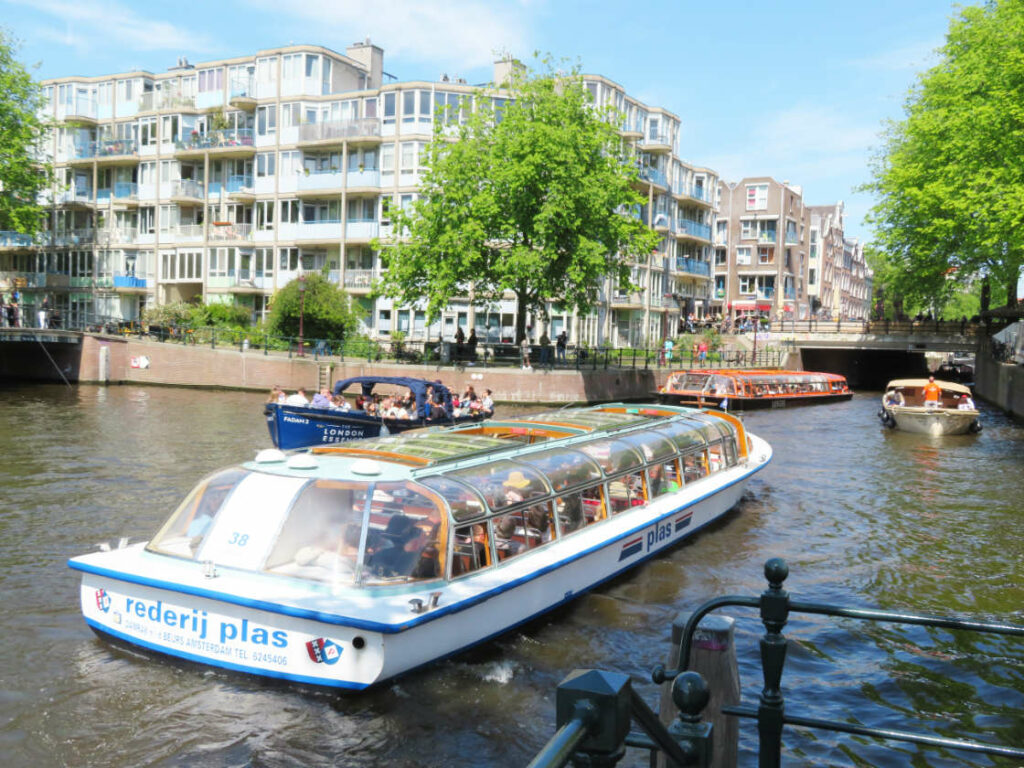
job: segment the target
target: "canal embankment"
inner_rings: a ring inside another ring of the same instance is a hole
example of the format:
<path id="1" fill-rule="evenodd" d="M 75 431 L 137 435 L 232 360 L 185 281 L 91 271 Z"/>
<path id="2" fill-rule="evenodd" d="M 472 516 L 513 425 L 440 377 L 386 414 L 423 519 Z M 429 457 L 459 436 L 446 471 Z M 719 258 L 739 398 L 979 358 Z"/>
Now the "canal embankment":
<path id="1" fill-rule="evenodd" d="M 999 407 L 1006 412 L 1018 418 L 1024 418 L 1024 366 L 998 361 L 993 355 L 987 340 L 981 347 L 975 358 L 975 392 L 976 396 Z"/>
<path id="2" fill-rule="evenodd" d="M 459 391 L 470 383 L 479 391 L 492 388 L 496 402 L 545 404 L 639 399 L 652 396 L 668 375 L 669 370 L 638 367 L 580 369 L 564 368 L 524 370 L 520 368 L 476 365 L 450 366 L 399 364 L 391 362 L 292 355 L 233 347 L 215 348 L 159 342 L 143 339 L 84 335 L 77 381 L 83 383 L 168 385 L 258 391 L 268 391 L 276 384 L 287 390 L 315 390 L 347 378 L 366 375 L 403 376 L 438 379 Z"/>

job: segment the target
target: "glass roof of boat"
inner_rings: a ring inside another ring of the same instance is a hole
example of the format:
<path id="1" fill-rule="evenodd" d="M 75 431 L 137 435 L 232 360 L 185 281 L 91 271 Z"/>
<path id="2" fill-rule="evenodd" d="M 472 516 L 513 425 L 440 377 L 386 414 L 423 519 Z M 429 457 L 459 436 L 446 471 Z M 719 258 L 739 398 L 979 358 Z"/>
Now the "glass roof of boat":
<path id="1" fill-rule="evenodd" d="M 509 442 L 487 436 L 430 431 L 432 432 L 409 432 L 404 434 L 366 439 L 352 445 L 352 449 L 364 451 L 379 451 L 435 461 L 470 457 L 495 450 L 508 448 Z"/>
<path id="2" fill-rule="evenodd" d="M 559 423 L 587 430 L 641 423 L 647 421 L 647 417 L 642 415 L 596 411 L 567 410 L 563 411 L 547 412 L 539 414 L 524 416 L 520 420 L 526 422 Z"/>

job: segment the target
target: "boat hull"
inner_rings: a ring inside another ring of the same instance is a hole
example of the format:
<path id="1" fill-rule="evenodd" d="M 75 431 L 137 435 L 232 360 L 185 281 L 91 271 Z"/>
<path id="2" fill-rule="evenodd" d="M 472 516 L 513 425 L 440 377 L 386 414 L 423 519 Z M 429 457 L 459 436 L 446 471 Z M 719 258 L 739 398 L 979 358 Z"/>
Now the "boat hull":
<path id="1" fill-rule="evenodd" d="M 333 410 L 268 403 L 263 410 L 274 446 L 284 451 L 318 445 L 324 445 L 397 433 L 428 426 L 447 426 L 480 421 L 483 417 L 479 416 L 432 420 L 424 419 L 385 419 L 361 412 Z"/>
<path id="2" fill-rule="evenodd" d="M 979 414 L 978 410 L 963 410 L 939 408 L 933 409 L 894 406 L 883 408 L 884 412 L 890 417 L 896 429 L 907 432 L 937 436 L 964 434 L 978 430 L 976 426 Z"/>
<path id="3" fill-rule="evenodd" d="M 268 576 L 249 582 L 226 568 L 222 574 L 200 573 L 201 563 L 174 562 L 164 574 L 155 565 L 159 557 L 137 547 L 75 558 L 68 564 L 82 572 L 81 605 L 86 622 L 98 633 L 144 649 L 229 670 L 342 689 L 359 690 L 498 636 L 563 604 L 676 545 L 724 515 L 738 503 L 752 477 L 771 461 L 771 447 L 753 435 L 747 461 L 532 552 L 451 582 L 431 581 L 382 593 L 374 605 L 365 591 L 352 590 L 335 596 L 321 589 L 307 598 Z M 409 607 L 417 600 L 429 608 L 419 613 Z"/>

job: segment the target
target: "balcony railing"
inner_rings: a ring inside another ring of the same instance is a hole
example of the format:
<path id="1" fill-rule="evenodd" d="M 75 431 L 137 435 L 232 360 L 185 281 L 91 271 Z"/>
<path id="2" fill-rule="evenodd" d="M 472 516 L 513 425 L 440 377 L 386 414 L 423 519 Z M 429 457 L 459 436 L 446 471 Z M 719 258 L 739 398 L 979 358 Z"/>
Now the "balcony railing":
<path id="1" fill-rule="evenodd" d="M 299 142 L 305 142 L 331 140 L 340 140 L 355 137 L 374 136 L 380 136 L 380 121 L 376 118 L 363 118 L 358 119 L 308 124 L 299 126 Z"/>
<path id="2" fill-rule="evenodd" d="M 641 146 L 650 145 L 671 145 L 671 140 L 668 133 L 656 133 L 654 134 L 649 134 L 640 141 Z"/>
<path id="3" fill-rule="evenodd" d="M 96 231 L 96 242 L 101 245 L 130 244 L 136 241 L 138 233 L 137 228 L 133 227 L 122 227 L 118 228 L 105 228 Z"/>
<path id="4" fill-rule="evenodd" d="M 107 202 L 111 199 L 112 193 L 112 189 L 107 188 L 97 190 L 96 199 L 97 203 L 103 203 Z"/>
<path id="5" fill-rule="evenodd" d="M 232 175 L 228 177 L 226 186 L 228 193 L 233 193 L 245 191 L 252 191 L 253 185 L 253 177 L 250 175 L 242 175 Z"/>
<path id="6" fill-rule="evenodd" d="M 87 204 L 92 202 L 92 195 L 90 190 L 86 188 L 71 188 L 73 189 L 64 190 L 58 194 L 57 199 L 59 203 L 67 204 L 70 203 L 82 203 Z"/>
<path id="7" fill-rule="evenodd" d="M 656 168 L 647 166 L 640 166 L 638 170 L 640 178 L 660 186 L 668 188 L 668 184 L 666 174 L 662 171 Z"/>
<path id="8" fill-rule="evenodd" d="M 88 143 L 88 145 L 76 147 L 76 158 L 100 158 L 120 156 L 130 156 L 138 154 L 138 142 L 134 139 L 106 139 Z"/>
<path id="9" fill-rule="evenodd" d="M 710 277 L 710 263 L 696 259 L 687 257 L 677 257 L 676 262 L 676 270 L 706 277 Z"/>
<path id="10" fill-rule="evenodd" d="M 207 238 L 211 241 L 247 240 L 252 238 L 252 223 L 236 223 L 220 224 L 212 221 Z"/>
<path id="11" fill-rule="evenodd" d="M 344 275 L 344 287 L 349 288 L 369 288 L 376 276 L 373 269 L 346 269 Z"/>
<path id="12" fill-rule="evenodd" d="M 681 234 L 687 234 L 707 240 L 711 240 L 711 229 L 710 225 L 701 223 L 690 219 L 680 218 L 678 221 L 678 226 L 677 231 Z"/>
<path id="13" fill-rule="evenodd" d="M 141 94 L 138 100 L 138 112 L 175 108 L 182 109 L 195 109 L 195 95 L 187 95 L 177 91 L 151 91 Z"/>
<path id="14" fill-rule="evenodd" d="M 7 230 L 0 230 L 0 247 L 28 247 L 33 245 L 33 236 L 29 234 L 25 234 Z"/>
<path id="15" fill-rule="evenodd" d="M 298 191 L 311 191 L 341 188 L 344 184 L 344 173 L 339 169 L 330 169 L 316 170 L 304 169 L 303 173 L 299 174 L 297 187 Z"/>
<path id="16" fill-rule="evenodd" d="M 756 239 L 758 243 L 772 244 L 776 243 L 777 237 L 775 230 L 770 230 L 759 232 Z"/>
<path id="17" fill-rule="evenodd" d="M 96 235 L 95 230 L 91 228 L 81 228 L 50 233 L 50 243 L 54 246 L 74 246 L 86 244 L 91 244 L 95 241 Z"/>
<path id="18" fill-rule="evenodd" d="M 786 231 L 785 236 L 785 244 L 790 245 L 795 245 L 799 243 L 799 239 L 797 233 L 794 231 Z"/>
<path id="19" fill-rule="evenodd" d="M 86 97 L 75 97 L 63 103 L 58 102 L 58 112 L 59 116 L 65 119 L 76 117 L 81 117 L 95 119 L 97 116 L 97 102 L 93 99 Z"/>
<path id="20" fill-rule="evenodd" d="M 248 77 L 236 78 L 231 80 L 230 98 L 255 98 L 256 94 L 254 78 Z"/>
<path id="21" fill-rule="evenodd" d="M 177 197 L 186 197 L 196 199 L 204 199 L 203 185 L 199 182 L 194 180 L 180 180 L 175 182 L 173 187 L 172 196 Z"/>
<path id="22" fill-rule="evenodd" d="M 202 240 L 204 233 L 204 226 L 201 224 L 179 224 L 174 227 L 171 233 L 179 239 L 184 240 Z"/>
<path id="23" fill-rule="evenodd" d="M 136 199 L 138 195 L 138 187 L 137 183 L 131 182 L 118 182 L 114 184 L 113 195 L 114 199 Z"/>
<path id="24" fill-rule="evenodd" d="M 175 141 L 175 148 L 179 151 L 185 151 L 219 149 L 238 147 L 254 147 L 253 129 L 224 129 L 203 134 L 195 133 L 186 138 Z"/>
<path id="25" fill-rule="evenodd" d="M 115 272 L 113 279 L 113 285 L 116 289 L 117 287 L 128 288 L 143 288 L 147 287 L 147 279 L 123 272 Z"/>

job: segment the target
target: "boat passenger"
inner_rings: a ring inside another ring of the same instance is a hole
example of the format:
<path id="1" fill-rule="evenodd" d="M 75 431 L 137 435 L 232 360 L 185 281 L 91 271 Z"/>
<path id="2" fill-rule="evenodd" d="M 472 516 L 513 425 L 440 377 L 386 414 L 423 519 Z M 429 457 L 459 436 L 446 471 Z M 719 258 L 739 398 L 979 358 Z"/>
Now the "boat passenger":
<path id="1" fill-rule="evenodd" d="M 934 376 L 930 376 L 928 383 L 923 387 L 924 401 L 924 405 L 926 409 L 937 409 L 940 405 L 941 387 L 935 383 Z"/>
<path id="2" fill-rule="evenodd" d="M 314 395 L 311 404 L 312 407 L 317 408 L 328 408 L 331 404 L 331 397 L 329 389 L 324 388 Z"/>
<path id="3" fill-rule="evenodd" d="M 905 406 L 905 399 L 900 391 L 895 389 L 887 392 L 886 395 L 886 405 L 890 407 Z"/>
<path id="4" fill-rule="evenodd" d="M 969 395 L 965 394 L 960 396 L 958 406 L 957 406 L 959 410 L 975 410 L 975 405 L 972 399 Z"/>
<path id="5" fill-rule="evenodd" d="M 485 395 L 481 403 L 481 411 L 486 414 L 492 414 L 494 410 L 494 402 L 492 398 L 492 390 L 488 388 L 485 391 Z"/>
<path id="6" fill-rule="evenodd" d="M 287 397 L 279 385 L 274 385 L 267 399 L 267 403 L 282 403 Z"/>
<path id="7" fill-rule="evenodd" d="M 333 398 L 331 409 L 335 410 L 348 411 L 350 410 L 350 405 L 343 395 L 339 394 Z"/>
<path id="8" fill-rule="evenodd" d="M 308 406 L 309 404 L 305 389 L 300 387 L 295 394 L 290 395 L 285 399 L 285 404 L 296 406 Z"/>

